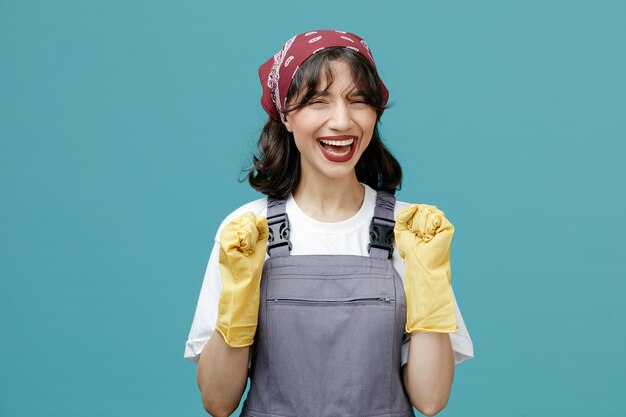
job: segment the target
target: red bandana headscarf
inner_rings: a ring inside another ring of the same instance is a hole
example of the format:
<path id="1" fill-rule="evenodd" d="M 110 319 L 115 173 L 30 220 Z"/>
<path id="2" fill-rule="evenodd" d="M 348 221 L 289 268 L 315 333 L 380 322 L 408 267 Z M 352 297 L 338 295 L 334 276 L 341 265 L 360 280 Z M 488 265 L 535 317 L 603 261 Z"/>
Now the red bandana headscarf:
<path id="1" fill-rule="evenodd" d="M 343 47 L 351 49 L 357 52 L 368 60 L 375 69 L 376 67 L 372 55 L 366 42 L 358 36 L 348 32 L 332 30 L 317 30 L 296 35 L 287 41 L 281 50 L 259 67 L 259 76 L 263 90 L 261 101 L 262 106 L 272 119 L 285 122 L 285 117 L 281 110 L 286 104 L 286 96 L 294 76 L 301 64 L 309 57 L 319 51 L 329 47 Z M 387 103 L 389 93 L 381 79 L 377 75 L 383 94 L 383 106 Z"/>

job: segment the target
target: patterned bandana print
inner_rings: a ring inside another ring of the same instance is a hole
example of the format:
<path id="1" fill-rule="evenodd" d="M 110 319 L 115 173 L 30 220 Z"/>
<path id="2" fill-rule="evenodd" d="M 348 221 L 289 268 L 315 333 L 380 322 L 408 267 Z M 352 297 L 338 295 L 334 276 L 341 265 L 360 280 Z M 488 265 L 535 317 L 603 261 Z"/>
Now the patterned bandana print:
<path id="1" fill-rule="evenodd" d="M 281 50 L 259 67 L 259 76 L 263 90 L 261 101 L 261 105 L 271 118 L 285 122 L 285 117 L 281 110 L 286 104 L 286 95 L 296 72 L 302 63 L 309 57 L 317 52 L 329 47 L 343 47 L 352 49 L 364 57 L 376 68 L 372 55 L 366 42 L 358 36 L 348 32 L 333 30 L 317 30 L 296 35 L 287 41 Z M 383 104 L 387 103 L 389 93 L 382 80 L 378 78 L 383 94 Z"/>

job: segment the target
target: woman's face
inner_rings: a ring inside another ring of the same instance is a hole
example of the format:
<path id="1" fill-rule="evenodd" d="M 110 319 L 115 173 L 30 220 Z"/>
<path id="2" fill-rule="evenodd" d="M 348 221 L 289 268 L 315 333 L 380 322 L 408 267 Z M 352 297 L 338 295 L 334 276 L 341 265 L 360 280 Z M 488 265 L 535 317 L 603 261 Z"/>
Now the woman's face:
<path id="1" fill-rule="evenodd" d="M 294 136 L 296 146 L 300 152 L 302 176 L 310 174 L 336 179 L 349 175 L 353 175 L 355 166 L 371 140 L 377 119 L 377 114 L 374 108 L 365 103 L 362 92 L 356 90 L 348 65 L 342 61 L 337 60 L 330 63 L 333 81 L 330 87 L 325 79 L 319 79 L 316 94 L 304 107 L 287 114 L 285 126 Z"/>

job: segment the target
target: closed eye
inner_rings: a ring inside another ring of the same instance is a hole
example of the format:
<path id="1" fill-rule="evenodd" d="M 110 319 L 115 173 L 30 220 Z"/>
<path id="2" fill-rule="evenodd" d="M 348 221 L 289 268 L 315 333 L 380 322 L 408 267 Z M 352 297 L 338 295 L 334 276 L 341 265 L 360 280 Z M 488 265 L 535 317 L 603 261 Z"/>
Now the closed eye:
<path id="1" fill-rule="evenodd" d="M 358 103 L 367 104 L 366 98 L 363 95 L 359 94 L 355 94 L 348 98 L 349 99 L 351 103 Z"/>

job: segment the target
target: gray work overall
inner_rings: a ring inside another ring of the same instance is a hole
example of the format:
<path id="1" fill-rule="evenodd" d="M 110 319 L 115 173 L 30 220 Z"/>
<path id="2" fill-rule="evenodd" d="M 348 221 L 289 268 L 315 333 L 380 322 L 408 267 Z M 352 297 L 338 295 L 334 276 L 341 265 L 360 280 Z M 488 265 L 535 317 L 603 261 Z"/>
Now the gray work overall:
<path id="1" fill-rule="evenodd" d="M 392 264 L 395 196 L 379 190 L 374 217 L 370 229 L 369 256 L 339 255 L 290 255 L 289 226 L 284 200 L 269 199 L 267 216 L 270 233 L 268 244 L 269 259 L 265 263 L 262 275 L 258 326 L 251 352 L 252 360 L 250 372 L 251 386 L 241 416 L 253 417 L 412 417 L 414 412 L 402 385 L 401 346 L 405 323 L 406 309 L 402 280 Z"/>

